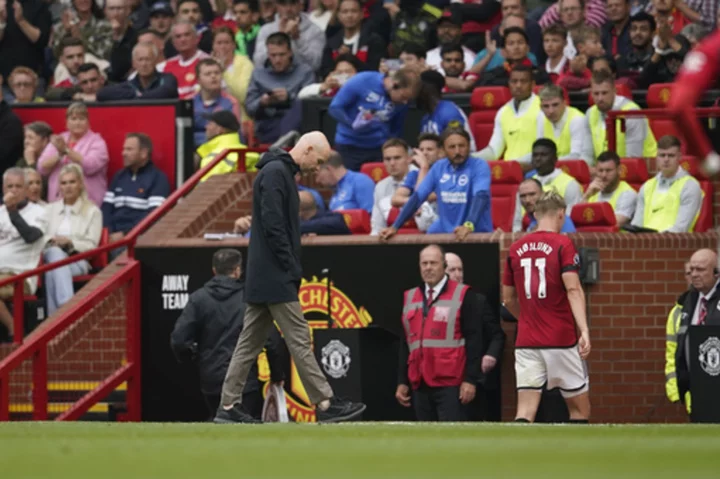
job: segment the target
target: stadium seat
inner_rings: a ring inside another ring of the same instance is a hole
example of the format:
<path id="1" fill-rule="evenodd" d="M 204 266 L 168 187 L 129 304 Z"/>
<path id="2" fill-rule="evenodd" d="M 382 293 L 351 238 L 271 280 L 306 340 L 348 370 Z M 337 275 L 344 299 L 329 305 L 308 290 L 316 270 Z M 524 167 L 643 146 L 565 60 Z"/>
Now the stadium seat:
<path id="1" fill-rule="evenodd" d="M 694 156 L 688 155 L 683 155 L 680 161 L 680 166 L 693 176 L 699 180 L 709 180 L 709 177 L 705 173 L 700 167 L 700 163 Z"/>
<path id="2" fill-rule="evenodd" d="M 413 216 L 398 230 L 397 234 L 420 234 L 421 232 L 418 228 Z M 400 213 L 400 209 L 396 207 L 392 207 L 390 211 L 388 216 L 387 225 L 390 226 L 394 223 Z"/>
<path id="3" fill-rule="evenodd" d="M 343 214 L 343 217 L 348 227 L 353 235 L 370 234 L 371 230 L 370 221 L 370 215 L 366 210 L 360 209 L 351 209 L 349 210 L 343 210 L 337 211 Z"/>
<path id="4" fill-rule="evenodd" d="M 619 232 L 614 211 L 611 205 L 606 202 L 597 202 L 595 203 L 586 203 L 576 204 L 572 209 L 571 214 L 571 218 L 576 228 L 577 232 Z"/>
<path id="5" fill-rule="evenodd" d="M 661 109 L 666 107 L 669 101 L 672 84 L 668 83 L 651 84 L 647 92 L 646 99 L 648 108 Z M 686 146 L 681 133 L 677 128 L 674 121 L 669 119 L 659 119 L 649 118 L 650 127 L 653 132 L 654 136 L 658 139 L 666 135 L 672 135 L 681 139 L 682 147 L 682 151 L 686 151 Z"/>
<path id="6" fill-rule="evenodd" d="M 566 88 L 563 88 L 564 96 L 565 101 L 567 105 L 570 105 L 571 101 L 569 95 L 569 94 Z M 536 85 L 533 89 L 533 93 L 538 94 L 542 88 L 546 85 Z"/>
<path id="7" fill-rule="evenodd" d="M 524 177 L 521 165 L 516 161 L 488 161 L 491 172 L 491 197 L 495 198 L 500 196 L 505 197 L 510 196 L 515 197 L 519 183 L 521 183 Z"/>
<path id="8" fill-rule="evenodd" d="M 563 160 L 557 162 L 556 167 L 562 169 L 562 171 L 573 177 L 582 185 L 586 185 L 591 181 L 589 167 L 585 161 L 581 160 Z"/>
<path id="9" fill-rule="evenodd" d="M 385 166 L 383 162 L 372 162 L 363 164 L 360 171 L 364 174 L 368 176 L 376 183 L 388 176 Z"/>
<path id="10" fill-rule="evenodd" d="M 468 119 L 476 144 L 479 149 L 483 148 L 488 144 L 491 137 L 494 126 L 494 122 L 497 111 L 512 98 L 508 87 L 478 87 L 473 90 L 471 97 L 471 112 Z"/>
<path id="11" fill-rule="evenodd" d="M 643 158 L 622 158 L 620 166 L 620 179 L 625 181 L 637 191 L 649 177 L 646 163 Z"/>
<path id="12" fill-rule="evenodd" d="M 615 83 L 616 90 L 616 94 L 627 98 L 633 101 L 633 94 L 631 88 L 625 83 L 619 82 Z M 594 105 L 594 101 L 592 97 L 591 93 L 588 93 L 588 105 L 589 107 Z"/>
<path id="13" fill-rule="evenodd" d="M 491 208 L 493 224 L 494 229 L 500 229 L 505 232 L 512 232 L 512 226 L 514 215 L 515 199 L 514 195 L 510 196 L 492 197 L 491 202 Z"/>

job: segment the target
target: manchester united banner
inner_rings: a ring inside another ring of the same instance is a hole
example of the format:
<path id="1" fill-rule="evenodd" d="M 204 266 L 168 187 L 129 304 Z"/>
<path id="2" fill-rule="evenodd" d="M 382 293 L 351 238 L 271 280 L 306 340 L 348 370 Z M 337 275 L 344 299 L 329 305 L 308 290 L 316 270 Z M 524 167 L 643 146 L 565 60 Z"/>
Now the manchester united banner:
<path id="1" fill-rule="evenodd" d="M 418 255 L 422 245 L 376 245 L 328 246 L 303 247 L 303 278 L 298 298 L 314 337 L 315 353 L 321 368 L 338 394 L 351 396 L 377 406 L 369 409 L 365 419 L 404 419 L 402 408 L 393 408 L 397 346 L 401 328 L 402 292 L 420 282 Z M 170 334 L 190 295 L 212 277 L 211 259 L 215 251 L 227 244 L 209 243 L 207 247 L 179 248 L 137 248 L 137 255 L 142 265 L 142 383 L 143 421 L 203 421 L 209 418 L 200 390 L 197 372 L 192 364 L 178 364 L 169 347 Z M 499 250 L 497 244 L 448 244 L 447 249 L 460 255 L 465 264 L 465 280 L 476 290 L 485 294 L 496 309 L 499 292 Z M 285 395 L 290 421 L 313 422 L 315 415 L 292 359 L 286 357 Z M 259 377 L 265 391 L 269 388 L 270 370 L 263 352 L 258 359 Z M 246 247 L 238 247 L 245 259 Z"/>

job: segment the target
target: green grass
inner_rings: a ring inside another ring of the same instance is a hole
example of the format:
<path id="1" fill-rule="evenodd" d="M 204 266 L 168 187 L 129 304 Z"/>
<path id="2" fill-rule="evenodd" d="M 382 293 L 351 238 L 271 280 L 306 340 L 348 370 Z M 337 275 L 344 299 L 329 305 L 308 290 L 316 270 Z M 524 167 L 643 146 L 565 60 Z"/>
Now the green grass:
<path id="1" fill-rule="evenodd" d="M 292 424 L 253 425 L 53 423 L 0 423 L 0 478 L 186 478 L 356 478 L 566 478 L 580 479 L 595 478 L 720 478 L 720 426 L 569 426 L 457 424 L 442 425 L 369 423 L 338 425 Z"/>

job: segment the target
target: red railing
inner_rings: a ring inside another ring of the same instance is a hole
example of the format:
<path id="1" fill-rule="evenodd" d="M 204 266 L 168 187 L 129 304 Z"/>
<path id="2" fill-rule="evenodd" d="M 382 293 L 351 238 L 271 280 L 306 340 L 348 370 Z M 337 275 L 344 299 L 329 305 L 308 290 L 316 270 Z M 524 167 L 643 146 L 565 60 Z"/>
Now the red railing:
<path id="1" fill-rule="evenodd" d="M 10 391 L 10 373 L 28 359 L 32 360 L 32 416 L 34 420 L 46 420 L 48 415 L 48 344 L 61 333 L 81 319 L 95 307 L 117 290 L 129 284 L 125 294 L 126 320 L 126 363 L 84 396 L 69 409 L 58 416 L 55 420 L 74 420 L 79 418 L 95 404 L 123 383 L 127 381 L 127 420 L 140 421 L 140 303 L 141 299 L 140 278 L 140 265 L 134 258 L 134 248 L 138 237 L 169 211 L 200 182 L 202 178 L 230 153 L 238 153 L 238 172 L 245 172 L 245 153 L 263 153 L 263 149 L 230 149 L 224 151 L 196 173 L 137 225 L 122 239 L 93 250 L 70 257 L 0 281 L 0 287 L 10 284 L 14 285 L 13 311 L 14 323 L 14 344 L 21 346 L 0 362 L 0 421 L 9 421 Z M 23 341 L 24 328 L 23 323 L 24 281 L 29 278 L 84 259 L 89 259 L 122 247 L 127 248 L 127 258 L 122 258 L 116 263 L 123 267 L 103 284 L 82 300 L 53 318 L 44 329 L 27 341 Z"/>

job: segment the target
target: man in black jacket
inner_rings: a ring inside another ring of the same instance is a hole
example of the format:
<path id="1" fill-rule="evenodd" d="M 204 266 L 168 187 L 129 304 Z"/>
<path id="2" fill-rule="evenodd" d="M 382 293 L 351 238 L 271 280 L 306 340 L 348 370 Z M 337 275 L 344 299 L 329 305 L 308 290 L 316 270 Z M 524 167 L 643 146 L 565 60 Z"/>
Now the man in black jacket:
<path id="1" fill-rule="evenodd" d="M 112 101 L 141 99 L 145 100 L 170 99 L 178 98 L 178 86 L 177 79 L 172 74 L 158 72 L 155 67 L 158 53 L 152 44 L 137 44 L 133 49 L 132 54 L 133 68 L 137 74 L 124 82 L 107 86 L 101 89 L 97 94 L 97 101 Z"/>
<path id="2" fill-rule="evenodd" d="M 23 145 L 24 137 L 23 125 L 20 119 L 3 98 L 2 91 L 2 83 L 0 80 L 0 179 L 6 170 L 12 167 L 23 157 L 24 147 Z"/>
<path id="3" fill-rule="evenodd" d="M 237 344 L 224 382 L 221 403 L 215 419 L 216 423 L 239 423 L 253 421 L 242 403 L 242 394 L 248 373 L 275 322 L 282 332 L 310 401 L 316 406 L 317 422 L 335 422 L 357 418 L 366 408 L 364 404 L 341 400 L 335 397 L 312 352 L 309 330 L 298 299 L 299 288 L 301 283 L 299 198 L 294 176 L 302 170 L 312 172 L 330 156 L 330 147 L 326 137 L 320 131 L 304 134 L 289 153 L 272 147 L 257 164 L 258 173 L 253 184 L 252 220 L 247 269 L 247 307 L 244 320 L 244 327 Z"/>
<path id="4" fill-rule="evenodd" d="M 171 335 L 171 346 L 179 361 L 197 360 L 202 392 L 211 415 L 215 413 L 220 403 L 220 396 L 225 375 L 235 346 L 243 326 L 243 318 L 246 308 L 244 294 L 245 287 L 244 282 L 240 280 L 242 256 L 239 251 L 232 249 L 221 249 L 214 253 L 212 263 L 214 277 L 199 290 L 193 293 L 178 320 Z M 263 400 L 259 381 L 257 364 L 253 362 L 243 392 L 243 405 L 254 418 L 259 418 L 262 412 Z M 276 330 L 266 345 L 266 352 L 271 372 L 271 381 L 276 383 L 283 381 L 283 369 L 280 361 L 279 344 L 282 340 Z"/>

